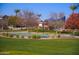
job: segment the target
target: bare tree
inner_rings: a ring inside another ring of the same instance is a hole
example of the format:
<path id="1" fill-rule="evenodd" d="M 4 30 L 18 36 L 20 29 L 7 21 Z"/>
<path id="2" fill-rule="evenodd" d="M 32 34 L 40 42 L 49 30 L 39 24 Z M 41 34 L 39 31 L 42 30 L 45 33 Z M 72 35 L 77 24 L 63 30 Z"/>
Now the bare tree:
<path id="1" fill-rule="evenodd" d="M 33 27 L 31 28 L 36 27 L 37 27 L 39 23 L 39 18 L 40 20 L 39 16 L 31 11 L 21 11 L 19 14 L 19 15 L 23 20 L 26 27 Z"/>
<path id="2" fill-rule="evenodd" d="M 9 28 L 8 27 L 7 21 L 8 17 L 7 15 L 3 15 L 5 16 L 0 16 L 0 28 L 2 28 L 2 30 L 5 29 Z"/>
<path id="3" fill-rule="evenodd" d="M 57 29 L 63 27 L 64 23 L 65 17 L 64 13 L 51 13 L 49 19 L 48 18 L 49 26 L 50 26 L 55 29 Z"/>

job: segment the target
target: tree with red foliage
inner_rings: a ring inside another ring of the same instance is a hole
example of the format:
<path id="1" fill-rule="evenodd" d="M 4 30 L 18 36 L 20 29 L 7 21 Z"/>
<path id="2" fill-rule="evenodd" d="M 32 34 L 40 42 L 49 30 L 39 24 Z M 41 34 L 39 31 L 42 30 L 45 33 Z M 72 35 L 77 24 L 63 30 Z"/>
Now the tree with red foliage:
<path id="1" fill-rule="evenodd" d="M 70 16 L 65 23 L 65 28 L 68 29 L 79 29 L 79 14 L 75 13 L 74 13 L 71 15 Z"/>
<path id="2" fill-rule="evenodd" d="M 65 28 L 68 29 L 79 29 L 79 14 L 78 13 L 74 13 L 74 12 L 79 6 L 79 4 L 72 4 L 70 7 L 70 8 L 72 11 L 72 13 L 69 17 L 65 23 Z"/>

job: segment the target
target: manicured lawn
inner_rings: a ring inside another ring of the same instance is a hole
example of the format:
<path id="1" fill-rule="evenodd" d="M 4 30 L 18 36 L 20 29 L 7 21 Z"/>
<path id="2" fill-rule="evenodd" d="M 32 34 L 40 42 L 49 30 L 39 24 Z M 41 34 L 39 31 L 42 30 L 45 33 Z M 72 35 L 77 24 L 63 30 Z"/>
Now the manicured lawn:
<path id="1" fill-rule="evenodd" d="M 19 39 L 9 39 L 0 37 L 0 54 L 21 54 L 25 55 L 23 54 L 34 55 L 55 55 L 53 54 L 58 55 L 70 55 L 74 54 L 75 55 L 79 54 L 79 40 L 77 39 L 61 39 L 47 40 L 33 40 Z"/>

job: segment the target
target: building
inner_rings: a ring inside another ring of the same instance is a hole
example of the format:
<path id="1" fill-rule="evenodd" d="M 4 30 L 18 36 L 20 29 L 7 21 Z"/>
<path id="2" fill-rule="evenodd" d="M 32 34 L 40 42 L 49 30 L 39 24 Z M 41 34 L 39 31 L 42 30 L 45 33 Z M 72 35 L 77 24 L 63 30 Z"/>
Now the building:
<path id="1" fill-rule="evenodd" d="M 42 19 L 39 23 L 39 26 L 37 27 L 42 28 L 48 30 L 49 28 L 48 21 L 46 20 L 42 21 Z"/>

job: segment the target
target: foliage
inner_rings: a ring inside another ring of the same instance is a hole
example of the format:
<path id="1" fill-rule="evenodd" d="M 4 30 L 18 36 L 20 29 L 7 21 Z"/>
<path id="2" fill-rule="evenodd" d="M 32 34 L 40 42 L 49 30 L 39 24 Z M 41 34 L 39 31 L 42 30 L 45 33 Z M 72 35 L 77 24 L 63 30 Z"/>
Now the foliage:
<path id="1" fill-rule="evenodd" d="M 21 36 L 21 38 L 24 38 L 24 36 Z"/>
<path id="2" fill-rule="evenodd" d="M 68 31 L 61 31 L 61 34 L 72 34 L 72 32 Z"/>
<path id="3" fill-rule="evenodd" d="M 34 13 L 35 12 L 25 10 L 25 11 L 20 12 L 18 16 L 22 18 L 24 22 L 24 25 L 27 27 L 37 27 L 39 22 L 40 17 L 41 16 Z"/>
<path id="4" fill-rule="evenodd" d="M 16 16 L 19 16 L 17 14 L 21 11 L 18 9 L 15 10 Z"/>
<path id="5" fill-rule="evenodd" d="M 16 35 L 17 38 L 19 38 L 19 35 Z"/>
<path id="6" fill-rule="evenodd" d="M 8 20 L 8 25 L 12 26 L 16 26 L 17 21 L 17 17 L 15 16 L 10 16 Z"/>
<path id="7" fill-rule="evenodd" d="M 32 37 L 34 39 L 38 39 L 42 37 L 39 35 L 33 34 Z"/>
<path id="8" fill-rule="evenodd" d="M 9 16 L 5 15 L 1 18 L 3 19 L 0 19 L 0 30 L 7 29 L 8 29 L 7 25 L 8 25 L 7 19 L 8 21 L 8 17 Z"/>
<path id="9" fill-rule="evenodd" d="M 9 34 L 7 33 L 2 33 L 3 36 L 9 36 Z"/>
<path id="10" fill-rule="evenodd" d="M 73 12 L 76 8 L 77 10 L 77 6 L 73 5 L 72 5 L 71 4 L 70 8 Z"/>
<path id="11" fill-rule="evenodd" d="M 51 13 L 48 19 L 47 18 L 48 21 L 49 29 L 55 29 L 63 27 L 65 19 L 65 17 L 64 13 Z"/>
<path id="12" fill-rule="evenodd" d="M 9 37 L 13 37 L 14 35 L 13 34 L 9 34 Z"/>
<path id="13" fill-rule="evenodd" d="M 70 15 L 66 22 L 65 23 L 65 28 L 68 29 L 79 29 L 79 14 L 75 13 L 71 15 Z"/>
<path id="14" fill-rule="evenodd" d="M 76 36 L 79 36 L 79 32 L 74 32 L 75 37 Z"/>

